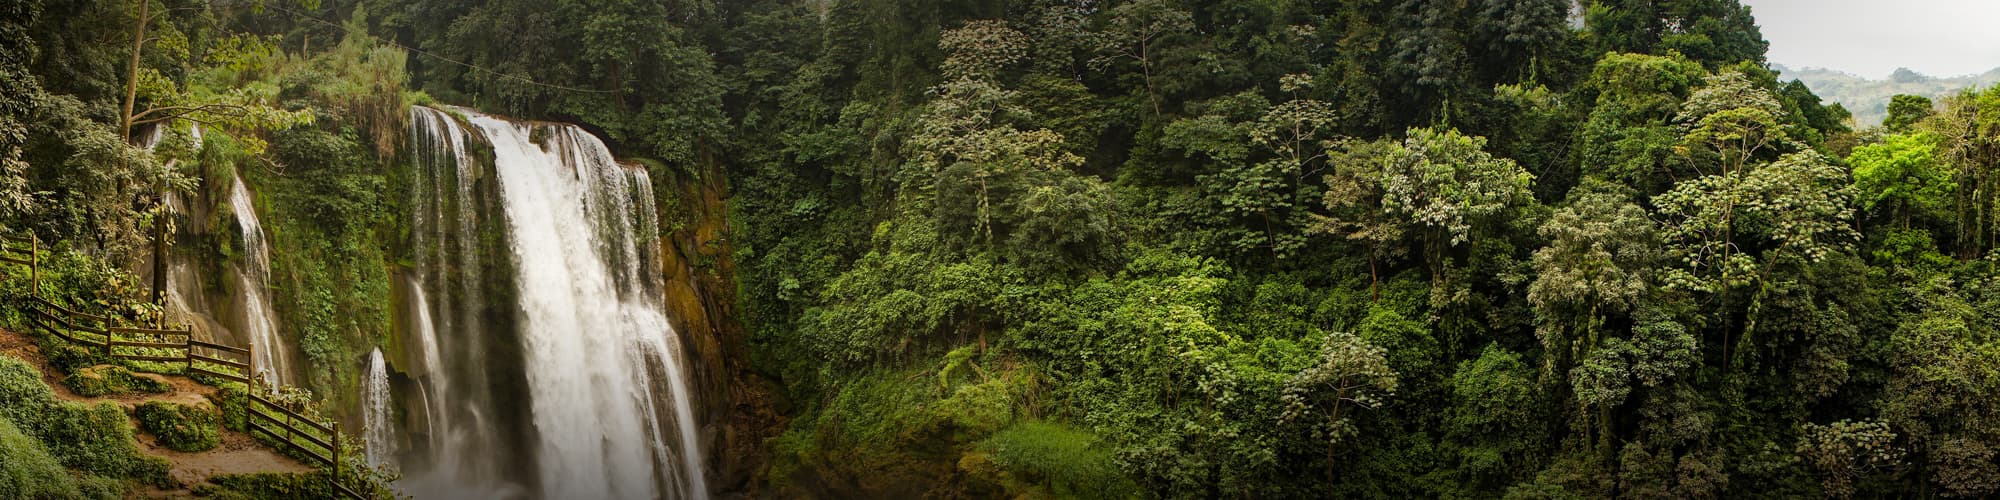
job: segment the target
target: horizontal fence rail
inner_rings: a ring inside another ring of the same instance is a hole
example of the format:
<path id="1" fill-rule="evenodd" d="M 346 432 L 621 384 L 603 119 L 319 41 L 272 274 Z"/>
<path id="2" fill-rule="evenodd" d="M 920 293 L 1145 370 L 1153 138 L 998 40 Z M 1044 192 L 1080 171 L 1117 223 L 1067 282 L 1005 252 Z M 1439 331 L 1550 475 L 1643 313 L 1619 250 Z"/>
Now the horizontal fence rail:
<path id="1" fill-rule="evenodd" d="M 358 500 L 372 499 L 374 494 L 362 495 L 341 481 L 341 434 L 337 424 L 309 417 L 259 394 L 252 348 L 220 344 L 194 339 L 190 325 L 173 328 L 120 325 L 122 318 L 82 312 L 41 297 L 40 283 L 41 241 L 33 236 L 25 238 L 0 235 L 0 263 L 26 266 L 29 270 L 31 293 L 21 310 L 32 328 L 72 344 L 84 347 L 109 358 L 131 361 L 181 364 L 186 375 L 197 375 L 246 384 L 246 427 L 251 434 L 262 433 L 281 446 L 319 463 L 331 470 L 330 485 L 343 496 Z"/>

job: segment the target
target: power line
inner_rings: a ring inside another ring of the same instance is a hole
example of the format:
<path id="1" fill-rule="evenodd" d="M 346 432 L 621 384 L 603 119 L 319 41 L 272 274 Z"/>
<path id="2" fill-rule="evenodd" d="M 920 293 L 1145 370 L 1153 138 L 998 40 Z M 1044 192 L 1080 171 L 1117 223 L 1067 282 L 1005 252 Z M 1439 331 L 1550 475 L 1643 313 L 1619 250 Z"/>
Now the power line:
<path id="1" fill-rule="evenodd" d="M 525 77 L 495 70 L 456 60 L 375 36 L 364 31 L 357 34 L 376 41 L 418 54 L 504 79 L 509 79 L 531 85 L 572 92 L 610 94 L 616 91 L 579 88 L 541 82 Z M 278 10 L 299 18 L 339 29 L 345 33 L 356 33 L 347 26 L 322 19 L 281 6 L 274 2 L 265 2 L 263 7 Z"/>

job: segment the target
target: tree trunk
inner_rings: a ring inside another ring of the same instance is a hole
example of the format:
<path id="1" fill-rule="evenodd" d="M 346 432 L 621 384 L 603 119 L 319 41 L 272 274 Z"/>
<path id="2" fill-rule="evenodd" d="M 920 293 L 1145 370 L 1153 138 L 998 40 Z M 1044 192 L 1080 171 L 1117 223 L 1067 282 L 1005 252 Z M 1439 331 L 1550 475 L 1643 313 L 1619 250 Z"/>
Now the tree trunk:
<path id="1" fill-rule="evenodd" d="M 131 137 L 131 131 L 135 108 L 137 83 L 140 61 L 148 23 L 148 12 L 150 0 L 139 0 L 139 6 L 138 17 L 128 61 L 128 70 L 125 97 L 123 104 L 121 120 L 121 131 L 125 140 L 129 141 Z"/>

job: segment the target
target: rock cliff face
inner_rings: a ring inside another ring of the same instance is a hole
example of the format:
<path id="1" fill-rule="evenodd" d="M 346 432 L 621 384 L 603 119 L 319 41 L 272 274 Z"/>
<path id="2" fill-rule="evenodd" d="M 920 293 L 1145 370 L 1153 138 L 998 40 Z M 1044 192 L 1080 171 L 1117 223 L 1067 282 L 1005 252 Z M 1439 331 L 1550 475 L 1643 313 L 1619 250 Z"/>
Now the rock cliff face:
<path id="1" fill-rule="evenodd" d="M 708 161 L 699 173 L 661 172 L 655 174 L 665 229 L 659 254 L 665 280 L 666 311 L 689 344 L 703 416 L 712 489 L 724 496 L 756 497 L 768 490 L 760 473 L 770 459 L 766 441 L 783 431 L 784 419 L 776 409 L 781 391 L 766 377 L 752 370 L 748 332 L 737 319 L 735 276 L 727 206 L 729 193 L 719 162 Z"/>

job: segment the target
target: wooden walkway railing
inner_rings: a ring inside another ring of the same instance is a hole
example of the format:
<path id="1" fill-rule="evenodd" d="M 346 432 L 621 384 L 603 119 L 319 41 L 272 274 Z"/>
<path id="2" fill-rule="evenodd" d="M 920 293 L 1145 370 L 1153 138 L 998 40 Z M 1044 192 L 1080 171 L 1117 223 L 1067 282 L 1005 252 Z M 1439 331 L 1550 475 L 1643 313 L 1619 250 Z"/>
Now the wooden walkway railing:
<path id="1" fill-rule="evenodd" d="M 24 265 L 29 269 L 31 293 L 22 311 L 34 328 L 71 344 L 83 346 L 110 359 L 145 362 L 181 364 L 186 375 L 197 375 L 246 384 L 246 429 L 253 434 L 262 433 L 283 446 L 317 462 L 331 471 L 330 485 L 341 494 L 356 500 L 370 500 L 374 495 L 362 495 L 341 481 L 341 434 L 337 423 L 325 422 L 304 415 L 261 394 L 251 348 L 225 345 L 193 339 L 191 327 L 184 325 L 177 329 L 164 328 L 163 319 L 152 327 L 121 325 L 118 318 L 81 312 L 41 297 L 40 280 L 41 246 L 38 239 L 0 236 L 0 263 Z"/>

